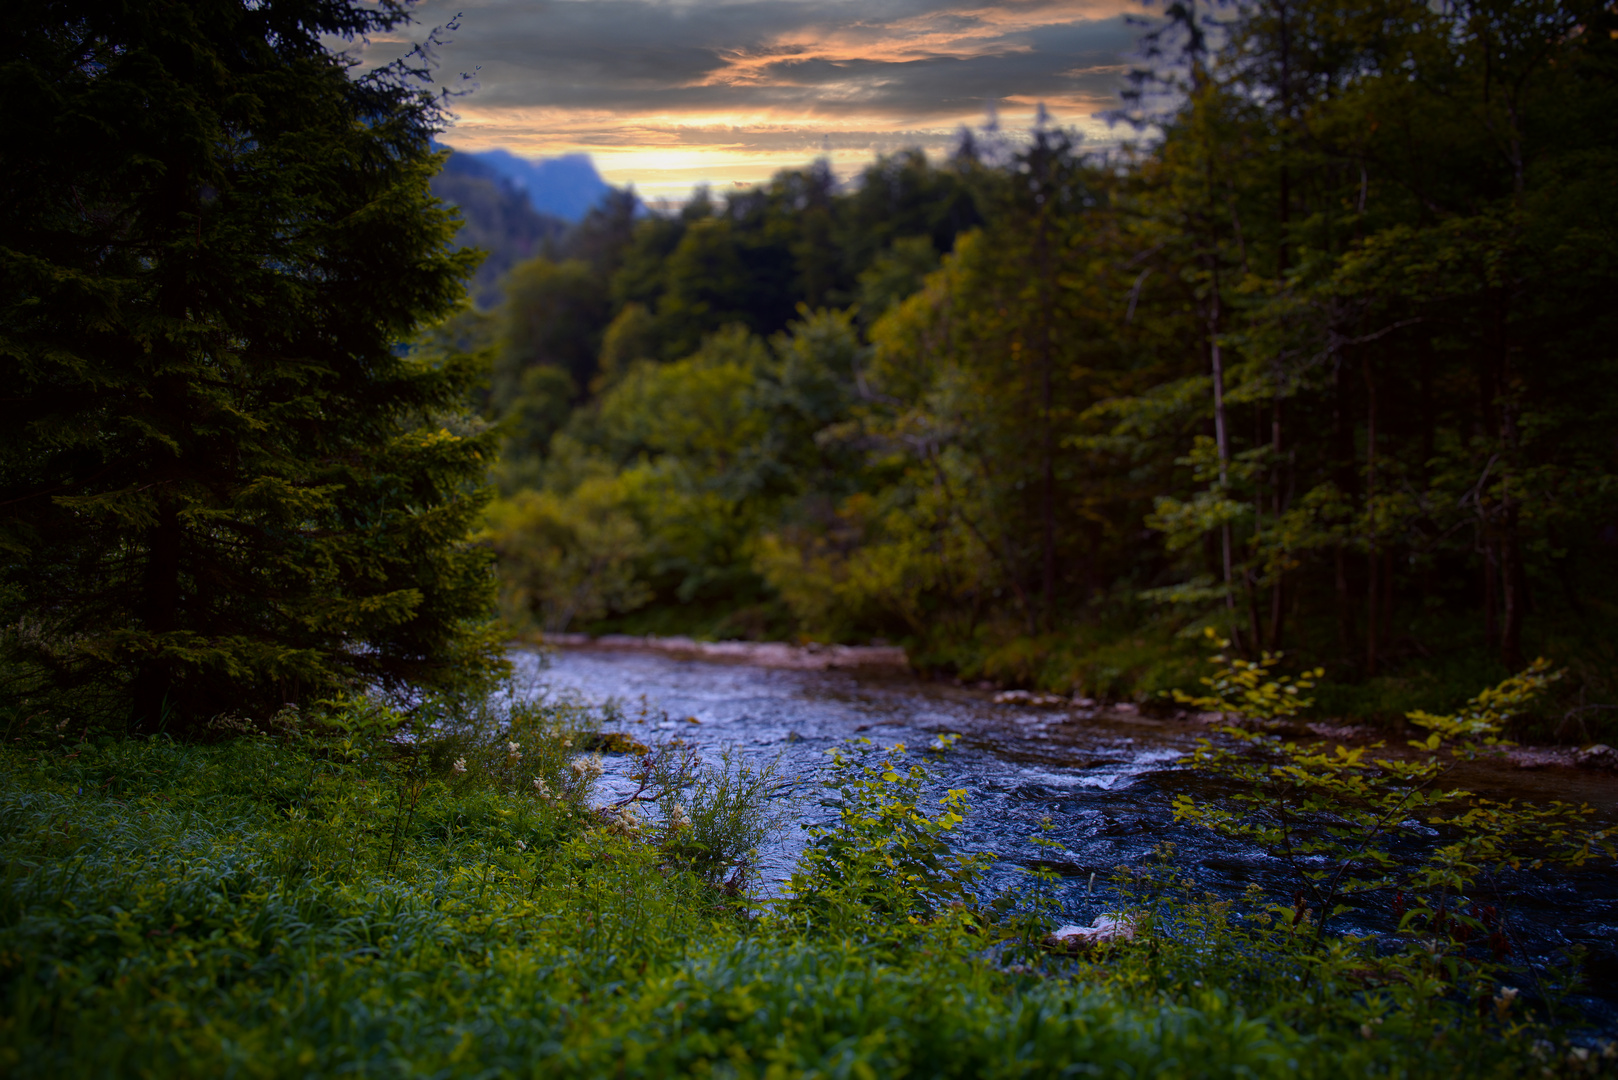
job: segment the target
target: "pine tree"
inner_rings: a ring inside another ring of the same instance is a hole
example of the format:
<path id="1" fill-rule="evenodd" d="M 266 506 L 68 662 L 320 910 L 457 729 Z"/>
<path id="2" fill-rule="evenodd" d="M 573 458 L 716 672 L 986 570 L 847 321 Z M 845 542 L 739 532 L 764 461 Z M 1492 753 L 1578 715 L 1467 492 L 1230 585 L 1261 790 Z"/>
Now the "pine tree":
<path id="1" fill-rule="evenodd" d="M 445 117 L 422 52 L 364 76 L 323 42 L 391 31 L 409 20 L 399 0 L 65 0 L 16 10 L 0 48 L 0 96 L 10 120 L 0 176 L 0 600 L 7 693 L 13 705 L 35 711 L 71 692 L 76 708 L 129 718 L 138 729 L 181 731 L 223 711 L 260 714 L 350 685 L 399 691 L 466 684 L 498 665 L 485 619 L 492 593 L 486 557 L 465 541 L 480 506 L 486 438 L 454 418 L 479 367 L 473 358 L 403 344 L 460 306 L 475 255 L 447 250 L 458 222 L 427 190 L 441 159 L 429 142 Z"/>

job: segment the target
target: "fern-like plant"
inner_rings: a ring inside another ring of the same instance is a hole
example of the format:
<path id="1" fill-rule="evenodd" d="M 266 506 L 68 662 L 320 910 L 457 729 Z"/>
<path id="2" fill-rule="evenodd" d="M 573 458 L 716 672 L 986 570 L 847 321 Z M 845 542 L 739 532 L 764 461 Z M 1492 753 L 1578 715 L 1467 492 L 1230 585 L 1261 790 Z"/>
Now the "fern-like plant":
<path id="1" fill-rule="evenodd" d="M 1559 802 L 1542 805 L 1493 799 L 1450 783 L 1455 767 L 1508 747 L 1503 726 L 1560 676 L 1545 659 L 1478 695 L 1453 714 L 1410 713 L 1407 719 L 1428 733 L 1397 750 L 1380 741 L 1367 746 L 1328 745 L 1324 740 L 1293 740 L 1252 728 L 1308 708 L 1307 680 L 1287 680 L 1272 672 L 1279 655 L 1254 663 L 1215 655 L 1214 697 L 1188 700 L 1234 715 L 1222 744 L 1204 738 L 1187 761 L 1192 768 L 1233 783 L 1231 794 L 1207 800 L 1181 793 L 1174 802 L 1175 817 L 1255 845 L 1284 862 L 1292 881 L 1291 905 L 1273 905 L 1271 912 L 1298 930 L 1299 942 L 1321 949 L 1329 923 L 1350 910 L 1379 908 L 1428 952 L 1446 952 L 1474 979 L 1482 978 L 1514 949 L 1509 927 L 1508 898 L 1498 878 L 1506 868 L 1575 867 L 1615 852 L 1613 836 L 1592 828 L 1590 807 Z"/>

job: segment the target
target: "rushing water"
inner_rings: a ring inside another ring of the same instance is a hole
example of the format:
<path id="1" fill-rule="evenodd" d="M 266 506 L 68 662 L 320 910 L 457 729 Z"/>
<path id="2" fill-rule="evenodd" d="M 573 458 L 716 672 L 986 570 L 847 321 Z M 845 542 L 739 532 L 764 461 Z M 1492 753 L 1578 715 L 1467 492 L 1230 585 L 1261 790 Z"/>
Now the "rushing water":
<path id="1" fill-rule="evenodd" d="M 803 827 L 825 817 L 815 781 L 829 750 L 861 736 L 884 747 L 903 742 L 917 755 L 944 732 L 960 736 L 954 748 L 931 768 L 940 788 L 965 788 L 971 809 L 958 837 L 962 849 L 995 852 L 990 888 L 1015 887 L 1037 861 L 1062 875 L 1063 919 L 1086 924 L 1110 906 L 1106 882 L 1116 868 L 1149 860 L 1160 843 L 1173 843 L 1178 864 L 1193 871 L 1199 887 L 1232 896 L 1254 881 L 1291 895 L 1280 861 L 1200 829 L 1174 824 L 1170 804 L 1175 794 L 1201 789 L 1207 781 L 1176 764 L 1207 730 L 1195 724 L 1108 710 L 1050 710 L 994 704 L 987 693 L 886 673 L 786 670 L 687 660 L 646 652 L 575 649 L 553 654 L 547 664 L 535 653 L 518 653 L 518 667 L 546 692 L 600 703 L 616 699 L 626 714 L 621 729 L 645 743 L 677 738 L 711 756 L 728 746 L 758 761 L 778 759 L 784 775 L 798 782 L 797 824 L 760 856 L 766 889 L 784 880 L 804 842 Z M 1528 951 L 1543 958 L 1575 944 L 1585 949 L 1586 1010 L 1603 1030 L 1618 1034 L 1618 871 L 1610 866 L 1571 874 L 1513 874 L 1502 881 L 1511 931 Z M 1618 823 L 1618 782 L 1608 775 L 1562 769 L 1529 773 L 1491 764 L 1472 768 L 1462 782 L 1492 795 L 1587 802 L 1607 826 Z M 1054 826 L 1046 835 L 1066 846 L 1057 859 L 1028 841 L 1047 815 Z M 622 788 L 629 758 L 607 758 L 607 789 Z M 1355 930 L 1386 931 L 1389 923 L 1371 916 Z"/>

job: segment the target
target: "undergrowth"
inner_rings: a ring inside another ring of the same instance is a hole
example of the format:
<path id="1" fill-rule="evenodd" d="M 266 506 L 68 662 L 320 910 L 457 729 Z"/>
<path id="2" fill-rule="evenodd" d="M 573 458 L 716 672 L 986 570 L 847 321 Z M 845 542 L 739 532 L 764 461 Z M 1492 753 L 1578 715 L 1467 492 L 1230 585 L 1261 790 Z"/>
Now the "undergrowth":
<path id="1" fill-rule="evenodd" d="M 1387 984 L 1367 943 L 1332 939 L 1319 954 L 1262 911 L 1208 898 L 1168 870 L 1136 869 L 1114 886 L 1137 937 L 1075 958 L 1041 944 L 1050 927 L 1037 895 L 981 896 L 982 860 L 950 849 L 965 793 L 935 791 L 924 759 L 899 747 L 854 744 L 825 774 L 832 819 L 818 828 L 782 897 L 763 899 L 748 878 L 753 849 L 793 810 L 772 770 L 733 758 L 705 763 L 671 745 L 640 759 L 638 791 L 611 800 L 600 792 L 598 760 L 580 750 L 599 718 L 560 706 L 422 707 L 408 718 L 360 700 L 311 716 L 284 715 L 266 729 L 224 722 L 213 745 L 113 738 L 10 745 L 0 751 L 0 1070 L 9 1076 L 1059 1076 L 1502 1076 L 1599 1070 L 1523 1010 L 1459 999 L 1439 959 L 1420 977 Z"/>

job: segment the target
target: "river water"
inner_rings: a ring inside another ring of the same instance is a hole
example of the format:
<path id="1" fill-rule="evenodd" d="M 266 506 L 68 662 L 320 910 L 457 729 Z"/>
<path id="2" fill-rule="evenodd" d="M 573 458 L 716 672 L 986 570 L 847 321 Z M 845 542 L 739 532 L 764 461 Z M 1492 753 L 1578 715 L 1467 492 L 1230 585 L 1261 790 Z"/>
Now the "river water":
<path id="1" fill-rule="evenodd" d="M 803 827 L 828 819 L 816 781 L 831 749 L 863 736 L 884 747 L 904 742 L 916 760 L 940 733 L 960 736 L 953 748 L 930 766 L 939 788 L 965 788 L 971 809 L 958 834 L 960 850 L 993 852 L 997 858 L 986 885 L 996 891 L 1023 884 L 1028 866 L 1046 865 L 1060 873 L 1063 921 L 1085 925 L 1112 906 L 1106 882 L 1117 867 L 1146 863 L 1162 843 L 1174 844 L 1176 863 L 1194 874 L 1199 888 L 1234 896 L 1254 881 L 1288 898 L 1292 889 L 1280 861 L 1199 828 L 1174 823 L 1170 803 L 1177 793 L 1202 791 L 1208 781 L 1176 764 L 1208 729 L 1196 724 L 1104 709 L 1039 709 L 994 703 L 989 693 L 887 672 L 780 669 L 683 659 L 651 652 L 568 649 L 546 655 L 524 650 L 513 655 L 521 680 L 538 693 L 620 706 L 624 720 L 611 725 L 647 744 L 678 738 L 712 757 L 727 746 L 758 762 L 778 759 L 783 775 L 795 782 L 794 824 L 760 856 L 763 889 L 772 892 L 786 878 L 804 842 Z M 1608 866 L 1571 873 L 1514 873 L 1501 880 L 1510 931 L 1526 952 L 1543 959 L 1581 945 L 1586 986 L 1578 1001 L 1599 1030 L 1618 1035 L 1618 868 Z M 1492 764 L 1474 767 L 1456 781 L 1493 796 L 1589 803 L 1605 826 L 1618 825 L 1618 778 L 1570 768 L 1528 772 Z M 607 757 L 606 790 L 623 789 L 631 758 Z M 1392 923 L 1371 913 L 1358 925 L 1334 923 L 1338 930 L 1386 932 Z M 1037 847 L 1028 840 L 1036 832 L 1063 844 L 1065 852 Z"/>

